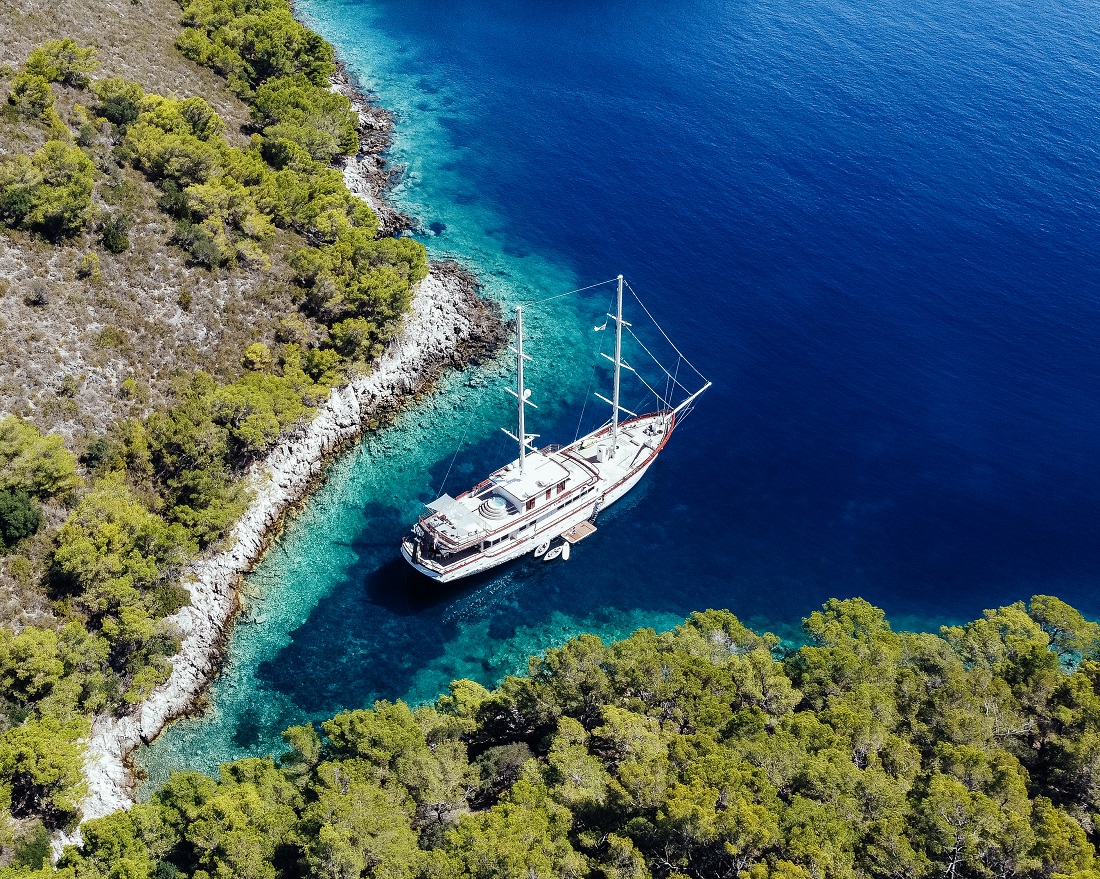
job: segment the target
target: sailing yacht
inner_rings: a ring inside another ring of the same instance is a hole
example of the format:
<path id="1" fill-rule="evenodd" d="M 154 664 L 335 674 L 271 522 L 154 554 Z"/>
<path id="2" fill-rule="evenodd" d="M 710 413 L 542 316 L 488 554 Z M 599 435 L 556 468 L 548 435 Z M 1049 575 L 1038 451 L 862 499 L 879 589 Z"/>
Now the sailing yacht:
<path id="1" fill-rule="evenodd" d="M 622 359 L 622 333 L 632 325 L 623 319 L 623 277 L 618 275 L 615 313 L 606 315 L 615 327 L 614 357 L 602 355 L 613 363 L 612 398 L 595 395 L 611 407 L 610 419 L 593 431 L 567 445 L 547 445 L 538 449 L 531 443 L 538 435 L 526 433 L 525 417 L 532 391 L 525 386 L 524 366 L 531 358 L 524 353 L 523 306 L 516 308 L 516 389 L 507 389 L 517 400 L 517 432 L 501 428 L 517 443 L 518 457 L 457 498 L 445 494 L 430 503 L 401 544 L 401 554 L 415 569 L 442 584 L 479 573 L 529 553 L 543 554 L 551 542 L 560 538 L 572 545 L 595 532 L 596 515 L 629 492 L 641 479 L 666 444 L 678 422 L 689 411 L 697 398 L 712 385 L 709 381 L 675 405 L 647 385 L 659 401 L 659 409 L 639 415 L 620 405 L 621 372 L 625 369 L 637 375 L 637 371 Z M 661 366 L 671 387 L 684 388 L 677 377 Z"/>

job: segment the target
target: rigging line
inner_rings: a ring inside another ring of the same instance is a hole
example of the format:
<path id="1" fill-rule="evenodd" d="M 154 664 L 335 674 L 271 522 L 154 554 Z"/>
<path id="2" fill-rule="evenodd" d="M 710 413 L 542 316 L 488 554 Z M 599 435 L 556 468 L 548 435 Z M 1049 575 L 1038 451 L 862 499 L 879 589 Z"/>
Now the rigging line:
<path id="1" fill-rule="evenodd" d="M 463 445 L 470 426 L 476 414 L 476 409 L 468 419 L 460 441 L 453 456 L 447 471 L 439 488 L 436 493 L 437 497 L 441 497 L 443 489 L 459 453 Z"/>
<path id="2" fill-rule="evenodd" d="M 693 365 L 689 359 L 684 356 L 671 340 L 630 285 L 624 278 L 624 282 L 635 299 L 668 343 L 674 350 L 704 382 L 707 381 L 706 377 Z"/>
<path id="3" fill-rule="evenodd" d="M 591 387 L 585 397 L 584 403 L 579 417 L 574 439 L 574 443 L 579 439 L 579 435 L 587 405 L 588 400 L 591 395 Z"/>
<path id="4" fill-rule="evenodd" d="M 579 438 L 579 434 L 583 424 L 583 420 L 587 405 L 595 385 L 595 379 L 593 379 L 587 392 L 578 422 L 574 440 L 574 444 Z M 597 360 L 602 352 L 605 340 L 605 336 L 600 336 L 598 348 L 596 355 Z"/>
<path id="5" fill-rule="evenodd" d="M 634 375 L 652 395 L 666 407 L 673 408 L 669 400 L 661 396 L 635 369 Z"/>
<path id="6" fill-rule="evenodd" d="M 658 393 L 639 375 L 635 375 L 641 383 L 665 406 L 672 409 L 670 402 Z"/>
<path id="7" fill-rule="evenodd" d="M 671 382 L 671 378 L 666 376 L 666 380 L 665 397 L 670 396 L 672 388 Z"/>
<path id="8" fill-rule="evenodd" d="M 628 333 L 649 356 L 658 367 L 679 387 L 689 394 L 693 392 L 681 383 L 666 369 L 630 328 L 626 328 Z"/>
<path id="9" fill-rule="evenodd" d="M 649 356 L 658 367 L 672 382 L 676 386 L 685 391 L 685 393 L 692 394 L 691 390 L 678 381 L 678 365 L 677 368 L 677 376 L 670 373 L 667 369 L 645 345 L 631 329 L 627 327 L 627 331 L 634 340 Z"/>
<path id="10" fill-rule="evenodd" d="M 556 294 L 541 299 L 533 300 L 525 300 L 522 304 L 533 305 L 544 303 L 559 298 L 581 292 L 618 281 L 617 277 L 562 293 Z"/>

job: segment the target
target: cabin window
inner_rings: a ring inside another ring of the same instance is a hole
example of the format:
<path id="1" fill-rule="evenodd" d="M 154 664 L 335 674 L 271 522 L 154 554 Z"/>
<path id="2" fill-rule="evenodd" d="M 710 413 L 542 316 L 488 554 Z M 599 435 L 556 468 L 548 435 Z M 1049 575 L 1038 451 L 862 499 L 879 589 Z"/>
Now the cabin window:
<path id="1" fill-rule="evenodd" d="M 557 486 L 557 491 L 559 495 L 564 492 L 565 488 L 565 483 L 564 481 Z"/>
<path id="2" fill-rule="evenodd" d="M 535 505 L 535 498 L 530 498 L 526 503 L 526 510 L 529 511 L 533 510 Z"/>
<path id="3" fill-rule="evenodd" d="M 548 489 L 545 496 L 545 500 L 549 501 L 551 499 L 552 495 L 552 489 Z"/>

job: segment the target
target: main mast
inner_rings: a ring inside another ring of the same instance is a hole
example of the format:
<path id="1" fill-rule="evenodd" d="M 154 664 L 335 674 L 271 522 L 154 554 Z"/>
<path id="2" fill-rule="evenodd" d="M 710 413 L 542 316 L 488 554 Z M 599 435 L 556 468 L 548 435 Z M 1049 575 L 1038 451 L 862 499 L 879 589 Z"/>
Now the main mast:
<path id="1" fill-rule="evenodd" d="M 517 387 L 518 409 L 518 437 L 519 455 L 518 460 L 520 472 L 524 473 L 526 439 L 525 426 L 525 401 L 523 335 L 523 317 L 522 306 L 517 306 Z"/>
<path id="2" fill-rule="evenodd" d="M 619 414 L 622 332 L 623 320 L 622 316 L 623 300 L 623 274 L 618 274 L 618 282 L 615 320 L 616 328 L 614 362 L 612 407 L 611 452 L 612 458 L 616 454 Z"/>

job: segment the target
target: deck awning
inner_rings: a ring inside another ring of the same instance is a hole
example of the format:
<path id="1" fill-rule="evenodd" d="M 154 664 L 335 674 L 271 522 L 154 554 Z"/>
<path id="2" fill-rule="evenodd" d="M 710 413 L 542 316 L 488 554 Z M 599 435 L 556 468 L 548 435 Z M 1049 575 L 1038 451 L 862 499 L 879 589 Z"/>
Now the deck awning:
<path id="1" fill-rule="evenodd" d="M 428 509 L 440 514 L 453 526 L 456 537 L 472 535 L 484 529 L 480 517 L 448 494 L 446 494 L 427 505 Z"/>

